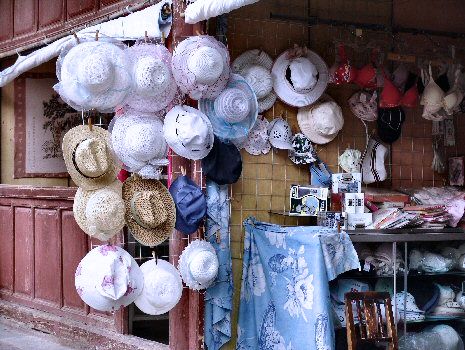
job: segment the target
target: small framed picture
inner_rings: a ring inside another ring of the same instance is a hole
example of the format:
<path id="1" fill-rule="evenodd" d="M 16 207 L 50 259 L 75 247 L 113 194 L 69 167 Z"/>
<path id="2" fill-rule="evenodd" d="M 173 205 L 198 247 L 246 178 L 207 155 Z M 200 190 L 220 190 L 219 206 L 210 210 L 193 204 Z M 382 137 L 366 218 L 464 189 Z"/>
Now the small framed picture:
<path id="1" fill-rule="evenodd" d="M 449 159 L 449 181 L 451 186 L 464 186 L 464 178 L 465 180 L 464 171 L 465 171 L 464 166 L 464 157 L 452 157 L 450 158 Z"/>

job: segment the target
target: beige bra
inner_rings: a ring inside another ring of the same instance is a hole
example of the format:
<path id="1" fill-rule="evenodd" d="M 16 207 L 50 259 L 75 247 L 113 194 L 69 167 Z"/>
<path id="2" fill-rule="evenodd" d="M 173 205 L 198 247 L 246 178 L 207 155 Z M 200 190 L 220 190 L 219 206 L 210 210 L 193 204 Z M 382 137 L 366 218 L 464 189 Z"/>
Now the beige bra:
<path id="1" fill-rule="evenodd" d="M 420 104 L 424 106 L 423 117 L 428 119 L 429 116 L 433 114 L 438 112 L 443 106 L 443 99 L 445 94 L 443 90 L 437 85 L 432 76 L 432 72 L 431 65 L 429 65 L 429 78 L 425 77 L 424 71 L 422 71 L 422 76 L 424 83 L 427 79 L 428 81 L 421 98 Z"/>

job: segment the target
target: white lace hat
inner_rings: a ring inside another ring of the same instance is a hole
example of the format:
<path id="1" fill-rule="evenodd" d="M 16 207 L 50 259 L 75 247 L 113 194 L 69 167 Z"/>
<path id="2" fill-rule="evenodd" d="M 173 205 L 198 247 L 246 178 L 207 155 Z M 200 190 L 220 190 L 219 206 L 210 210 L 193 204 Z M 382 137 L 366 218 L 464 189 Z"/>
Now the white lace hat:
<path id="1" fill-rule="evenodd" d="M 305 48 L 295 47 L 284 52 L 276 59 L 272 68 L 272 74 L 274 85 L 274 90 L 279 98 L 286 104 L 296 107 L 303 107 L 308 106 L 318 100 L 322 95 L 326 89 L 329 78 L 327 65 L 321 57 L 314 52 Z"/>
<path id="2" fill-rule="evenodd" d="M 269 141 L 268 128 L 269 123 L 266 119 L 259 116 L 256 121 L 255 125 L 251 130 L 245 138 L 233 140 L 235 145 L 240 149 L 244 148 L 249 154 L 254 155 L 267 154 L 271 149 L 271 145 Z"/>
<path id="3" fill-rule="evenodd" d="M 178 268 L 181 274 L 183 280 L 187 287 L 194 290 L 199 290 L 208 288 L 214 281 L 218 273 L 219 264 L 215 249 L 209 242 L 201 240 L 194 240 L 184 249 L 179 259 L 179 264 Z"/>
<path id="4" fill-rule="evenodd" d="M 163 124 L 154 114 L 141 113 L 134 110 L 126 110 L 122 115 L 114 117 L 109 127 L 111 134 L 111 140 L 112 148 L 116 156 L 124 165 L 127 170 L 134 173 L 138 173 L 142 178 L 153 179 L 159 179 L 163 170 L 163 166 L 167 166 L 169 162 L 167 158 L 168 147 L 163 134 Z"/>
<path id="5" fill-rule="evenodd" d="M 189 37 L 178 44 L 173 54 L 172 63 L 172 70 L 175 80 L 181 91 L 189 95 L 192 99 L 197 100 L 204 98 L 212 99 L 218 96 L 225 87 L 228 81 L 230 73 L 230 62 L 229 53 L 226 47 L 212 36 L 204 35 Z"/>
<path id="6" fill-rule="evenodd" d="M 126 49 L 132 64 L 133 89 L 124 102 L 131 108 L 141 112 L 157 112 L 166 108 L 175 97 L 178 89 L 171 71 L 171 54 L 165 46 L 148 43 L 141 43 Z"/>
<path id="7" fill-rule="evenodd" d="M 123 229 L 125 222 L 124 218 L 125 210 L 124 203 L 122 199 L 122 183 L 116 179 L 113 183 L 100 189 L 87 191 L 79 187 L 74 198 L 73 208 L 74 218 L 81 229 L 90 236 L 102 241 L 107 241 Z"/>
<path id="8" fill-rule="evenodd" d="M 275 118 L 269 123 L 268 128 L 269 141 L 274 148 L 280 149 L 293 150 L 292 139 L 292 132 L 288 122 L 281 118 Z"/>
<path id="9" fill-rule="evenodd" d="M 193 160 L 197 160 L 205 158 L 209 153 L 213 147 L 214 137 L 213 128 L 211 123 L 207 116 L 199 110 L 189 106 L 183 105 L 179 105 L 172 108 L 165 117 L 163 132 L 166 141 L 171 149 L 177 154 L 185 158 Z"/>
<path id="10" fill-rule="evenodd" d="M 132 256 L 120 247 L 109 245 L 102 245 L 93 249 L 82 259 L 77 268 L 75 274 L 75 285 L 77 292 L 81 298 L 86 304 L 95 309 L 101 311 L 116 311 L 130 304 L 139 296 L 142 291 L 144 283 L 144 278 L 140 268 Z"/>
<path id="11" fill-rule="evenodd" d="M 57 62 L 57 76 L 60 82 L 53 87 L 65 102 L 78 111 L 84 111 L 96 109 L 102 112 L 111 112 L 121 104 L 131 89 L 132 82 L 131 75 L 131 65 L 122 43 L 107 42 L 103 40 L 99 41 L 84 42 L 75 46 L 68 51 L 63 51 Z"/>
<path id="12" fill-rule="evenodd" d="M 152 259 L 141 265 L 140 268 L 144 276 L 144 287 L 142 292 L 135 301 L 135 305 L 143 312 L 150 315 L 158 315 L 163 314 L 171 310 L 180 301 L 182 294 L 182 280 L 178 271 L 173 265 L 166 261 L 161 259 Z"/>
<path id="13" fill-rule="evenodd" d="M 273 79 L 271 73 L 273 62 L 270 56 L 262 50 L 254 49 L 243 53 L 234 60 L 232 66 L 233 72 L 243 76 L 252 88 L 258 100 L 258 106 L 259 114 L 271 108 L 274 104 L 276 100 L 276 95 L 273 91 Z"/>

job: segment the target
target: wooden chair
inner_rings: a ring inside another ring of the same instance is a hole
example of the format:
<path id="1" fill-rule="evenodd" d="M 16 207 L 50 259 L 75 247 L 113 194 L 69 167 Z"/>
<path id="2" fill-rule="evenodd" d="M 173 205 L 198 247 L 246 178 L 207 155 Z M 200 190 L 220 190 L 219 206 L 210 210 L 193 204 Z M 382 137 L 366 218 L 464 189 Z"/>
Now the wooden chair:
<path id="1" fill-rule="evenodd" d="M 348 350 L 356 350 L 358 346 L 364 344 L 373 346 L 376 344 L 386 344 L 389 350 L 398 350 L 398 342 L 391 302 L 390 294 L 386 292 L 350 292 L 345 294 L 345 311 L 346 317 Z M 385 322 L 383 322 L 383 317 L 381 311 L 381 305 L 384 305 L 385 311 Z M 360 321 L 356 325 L 354 321 L 354 311 Z"/>

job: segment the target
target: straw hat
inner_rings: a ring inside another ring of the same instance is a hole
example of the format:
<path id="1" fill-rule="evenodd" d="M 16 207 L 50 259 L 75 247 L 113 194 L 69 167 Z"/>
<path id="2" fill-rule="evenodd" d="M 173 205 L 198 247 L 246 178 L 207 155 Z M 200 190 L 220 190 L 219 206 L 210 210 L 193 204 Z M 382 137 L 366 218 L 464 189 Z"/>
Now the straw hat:
<path id="1" fill-rule="evenodd" d="M 144 284 L 144 278 L 140 268 L 132 256 L 127 252 L 118 246 L 106 245 L 102 245 L 93 249 L 82 259 L 77 268 L 75 274 L 75 287 L 77 292 L 81 298 L 86 304 L 95 309 L 101 311 L 116 311 L 132 303 L 141 294 Z"/>
<path id="2" fill-rule="evenodd" d="M 165 46 L 148 43 L 141 43 L 126 49 L 133 66 L 132 74 L 133 78 L 133 91 L 127 98 L 125 102 L 130 107 L 141 112 L 157 112 L 166 108 L 175 97 L 177 90 L 177 86 L 171 71 L 171 54 Z"/>
<path id="3" fill-rule="evenodd" d="M 126 96 L 130 92 L 132 81 L 130 72 L 131 65 L 122 43 L 101 41 L 84 42 L 75 46 L 68 51 L 63 51 L 57 62 L 57 76 L 60 82 L 53 87 L 59 93 L 63 100 L 76 110 L 83 111 L 94 109 L 104 112 L 113 112 L 114 108 L 122 103 Z"/>
<path id="4" fill-rule="evenodd" d="M 63 155 L 66 167 L 68 172 L 75 184 L 86 190 L 92 190 L 100 188 L 110 184 L 115 180 L 120 168 L 112 155 L 108 143 L 110 135 L 105 129 L 93 125 L 92 132 L 88 126 L 81 125 L 70 129 L 64 136 L 62 144 Z"/>
<path id="5" fill-rule="evenodd" d="M 165 117 L 163 129 L 163 133 L 166 141 L 172 150 L 182 157 L 193 160 L 197 160 L 205 158 L 212 149 L 214 138 L 213 128 L 211 122 L 205 114 L 198 110 L 192 107 L 183 105 L 185 106 L 176 106 L 171 109 Z"/>
<path id="6" fill-rule="evenodd" d="M 212 36 L 204 35 L 190 37 L 180 42 L 174 51 L 172 61 L 172 70 L 174 78 L 181 91 L 189 95 L 192 99 L 197 100 L 201 98 L 206 98 L 213 99 L 219 95 L 226 85 L 230 74 L 230 65 L 229 53 L 226 47 Z"/>
<path id="7" fill-rule="evenodd" d="M 144 276 L 144 287 L 142 292 L 134 302 L 137 307 L 143 312 L 150 315 L 161 315 L 171 310 L 179 301 L 182 295 L 182 279 L 177 269 L 167 261 L 159 259 L 152 259 L 141 265 L 140 268 Z"/>
<path id="8" fill-rule="evenodd" d="M 163 166 L 167 166 L 169 162 L 167 158 L 168 150 L 168 146 L 163 135 L 163 124 L 157 117 L 152 114 L 137 112 L 133 110 L 128 110 L 119 116 L 115 116 L 110 125 L 109 130 L 111 133 L 111 141 L 113 150 L 116 156 L 130 172 L 137 173 L 144 178 L 155 179 L 159 179 L 163 170 Z"/>
<path id="9" fill-rule="evenodd" d="M 320 56 L 306 48 L 295 47 L 281 54 L 276 60 L 272 68 L 272 74 L 274 85 L 274 90 L 280 99 L 287 104 L 296 107 L 304 107 L 313 103 L 319 99 L 326 89 L 329 78 L 327 65 Z"/>
<path id="10" fill-rule="evenodd" d="M 128 227 L 133 235 L 141 244 L 149 246 L 155 246 L 166 240 L 174 230 L 176 218 L 176 212 L 175 205 L 171 196 L 166 187 L 160 181 L 156 180 L 141 179 L 137 176 L 133 176 L 124 181 L 122 194 L 125 204 L 126 212 L 125 216 Z"/>
<path id="11" fill-rule="evenodd" d="M 258 103 L 254 92 L 251 87 L 243 77 L 237 74 L 231 74 L 230 78 L 225 89 L 214 99 L 201 99 L 199 102 L 199 109 L 208 116 L 213 127 L 214 134 L 221 138 L 230 140 L 246 136 L 255 123 L 258 115 Z"/>
<path id="12" fill-rule="evenodd" d="M 232 65 L 232 71 L 244 77 L 251 87 L 257 96 L 259 113 L 261 113 L 271 108 L 274 104 L 276 100 L 276 95 L 273 91 L 273 79 L 271 73 L 273 62 L 270 56 L 262 50 L 254 49 L 245 52 L 235 59 Z"/>
<path id="13" fill-rule="evenodd" d="M 201 240 L 195 240 L 190 243 L 183 251 L 179 258 L 179 264 L 178 268 L 181 274 L 183 280 L 187 287 L 194 290 L 199 290 L 208 288 L 214 281 L 218 273 L 219 264 L 215 249 L 214 248 L 211 243 Z"/>
<path id="14" fill-rule="evenodd" d="M 122 198 L 122 184 L 119 180 L 115 180 L 112 184 L 102 188 L 88 191 L 78 188 L 74 200 L 73 209 L 74 217 L 79 226 L 84 232 L 92 237 L 102 241 L 106 241 L 110 239 L 116 234 L 121 231 L 125 224 L 124 217 L 125 210 Z"/>

